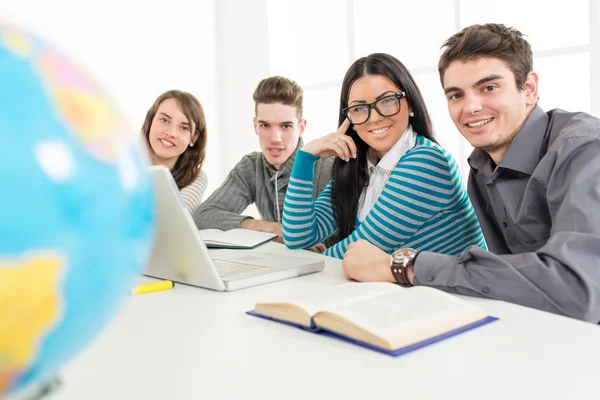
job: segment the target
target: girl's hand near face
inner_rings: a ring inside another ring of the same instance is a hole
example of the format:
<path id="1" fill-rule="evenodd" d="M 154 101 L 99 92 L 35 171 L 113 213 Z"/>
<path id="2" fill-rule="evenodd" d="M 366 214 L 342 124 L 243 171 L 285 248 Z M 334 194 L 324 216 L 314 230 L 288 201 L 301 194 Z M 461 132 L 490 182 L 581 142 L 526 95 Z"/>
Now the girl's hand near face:
<path id="1" fill-rule="evenodd" d="M 350 121 L 346 118 L 336 132 L 335 132 L 314 140 L 302 147 L 302 150 L 311 154 L 322 158 L 336 156 L 348 162 L 350 158 L 356 158 L 357 150 L 356 146 L 352 138 L 344 133 L 350 128 Z"/>

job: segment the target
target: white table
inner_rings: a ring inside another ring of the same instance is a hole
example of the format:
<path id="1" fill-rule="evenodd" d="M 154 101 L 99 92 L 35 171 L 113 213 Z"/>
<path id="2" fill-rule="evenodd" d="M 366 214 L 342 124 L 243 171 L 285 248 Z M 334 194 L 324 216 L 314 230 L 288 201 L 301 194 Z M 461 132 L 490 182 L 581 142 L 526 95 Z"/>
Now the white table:
<path id="1" fill-rule="evenodd" d="M 340 341 L 308 333 L 301 330 L 245 315 L 257 301 L 277 295 L 286 295 L 345 282 L 339 261 L 328 258 L 324 272 L 230 293 L 222 293 L 179 284 L 172 290 L 130 297 L 117 316 L 98 338 L 61 371 L 62 386 L 46 399 L 52 400 L 111 399 L 310 399 L 315 398 L 360 399 L 557 399 L 599 399 L 597 380 L 600 373 L 600 327 L 571 319 L 502 302 L 467 298 L 483 307 L 492 315 L 500 317 L 499 321 L 397 358 L 391 357 Z M 260 250 L 274 252 L 291 252 L 281 245 L 269 243 Z M 302 251 L 302 255 L 312 257 L 322 256 Z"/>

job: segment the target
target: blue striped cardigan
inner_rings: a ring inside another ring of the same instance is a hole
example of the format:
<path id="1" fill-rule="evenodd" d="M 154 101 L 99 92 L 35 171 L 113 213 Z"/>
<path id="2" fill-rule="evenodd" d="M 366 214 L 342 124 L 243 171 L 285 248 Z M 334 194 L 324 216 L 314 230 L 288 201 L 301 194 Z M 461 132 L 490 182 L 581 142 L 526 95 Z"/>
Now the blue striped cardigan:
<path id="1" fill-rule="evenodd" d="M 323 254 L 341 259 L 351 243 L 363 238 L 388 253 L 402 247 L 409 247 L 422 251 L 430 251 L 453 255 L 457 255 L 471 245 L 477 245 L 487 249 L 479 223 L 462 181 L 457 163 L 449 153 L 437 144 L 418 134 L 415 146 L 403 155 L 392 172 L 380 196 L 362 223 L 357 220 L 355 230 L 346 238 L 326 250 Z M 285 243 L 289 248 L 307 248 L 322 242 L 337 230 L 331 202 L 331 181 L 313 203 L 313 170 L 317 157 L 300 150 L 295 161 L 285 198 L 283 216 L 283 235 Z"/>

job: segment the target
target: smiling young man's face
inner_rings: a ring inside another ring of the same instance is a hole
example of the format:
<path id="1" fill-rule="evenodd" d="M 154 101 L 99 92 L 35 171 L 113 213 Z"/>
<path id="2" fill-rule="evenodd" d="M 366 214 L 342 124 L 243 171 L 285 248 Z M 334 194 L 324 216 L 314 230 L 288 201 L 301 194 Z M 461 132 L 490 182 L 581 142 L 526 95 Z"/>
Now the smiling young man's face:
<path id="1" fill-rule="evenodd" d="M 514 74 L 505 62 L 496 58 L 483 57 L 465 62 L 458 60 L 451 63 L 448 67 L 443 77 L 443 84 L 450 115 L 456 127 L 472 146 L 487 151 L 497 164 L 500 161 L 512 140 L 524 123 L 537 100 L 537 76 L 533 71 L 528 74 L 523 88 L 517 88 Z"/>
<path id="2" fill-rule="evenodd" d="M 268 163 L 279 169 L 288 159 L 296 149 L 300 137 L 303 133 L 307 122 L 303 119 L 299 121 L 297 115 L 295 106 L 286 105 L 279 103 L 268 104 L 260 103 L 256 107 L 256 116 L 254 120 L 255 131 L 259 138 L 261 149 Z"/>

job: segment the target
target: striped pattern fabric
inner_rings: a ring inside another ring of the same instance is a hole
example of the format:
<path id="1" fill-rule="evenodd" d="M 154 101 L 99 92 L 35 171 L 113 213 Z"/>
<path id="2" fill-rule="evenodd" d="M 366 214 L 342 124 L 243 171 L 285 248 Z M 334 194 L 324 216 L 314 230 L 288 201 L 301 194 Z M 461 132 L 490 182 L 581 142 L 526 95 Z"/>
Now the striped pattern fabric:
<path id="1" fill-rule="evenodd" d="M 388 253 L 402 247 L 409 247 L 422 251 L 431 251 L 455 256 L 473 244 L 486 249 L 486 244 L 475 213 L 462 182 L 458 166 L 451 155 L 441 147 L 418 134 L 415 146 L 399 160 L 376 203 L 362 223 L 356 220 L 356 228 L 349 236 L 326 250 L 323 254 L 341 259 L 350 243 L 364 239 Z M 322 242 L 337 229 L 331 202 L 331 180 L 316 201 L 312 201 L 313 192 L 312 175 L 314 162 L 319 158 L 300 150 L 294 165 L 284 203 L 283 222 L 283 237 L 288 248 L 307 248 Z"/>
<path id="2" fill-rule="evenodd" d="M 194 214 L 201 204 L 203 199 L 204 193 L 208 184 L 208 179 L 206 174 L 202 169 L 196 179 L 192 183 L 180 190 L 181 197 L 182 197 L 188 209 L 192 215 Z"/>

